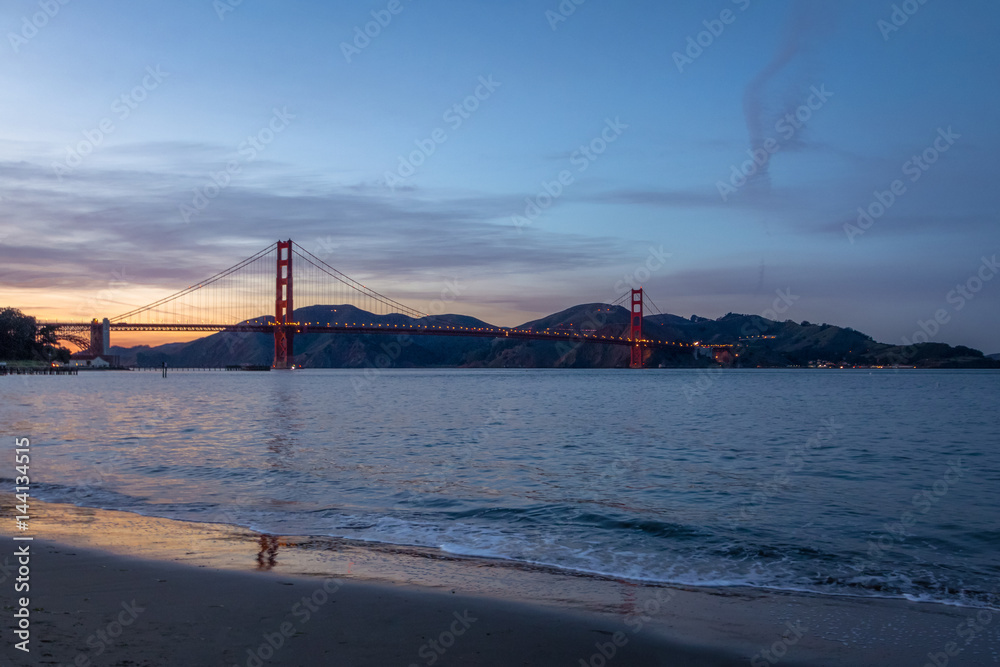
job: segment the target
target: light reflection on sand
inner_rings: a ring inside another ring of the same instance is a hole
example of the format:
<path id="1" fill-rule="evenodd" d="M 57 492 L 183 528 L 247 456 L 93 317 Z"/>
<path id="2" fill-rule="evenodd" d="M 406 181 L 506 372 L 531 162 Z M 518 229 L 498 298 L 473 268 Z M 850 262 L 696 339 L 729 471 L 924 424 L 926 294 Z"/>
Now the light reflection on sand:
<path id="1" fill-rule="evenodd" d="M 226 525 L 169 520 L 123 512 L 35 501 L 37 515 L 33 520 L 39 536 L 73 546 L 99 549 L 127 556 L 176 562 L 202 567 L 311 576 L 336 576 L 447 590 L 460 590 L 466 593 L 626 615 L 634 613 L 644 590 L 658 587 L 490 559 L 460 557 L 424 548 L 357 542 L 338 538 L 270 535 Z M 731 589 L 720 594 L 740 596 Z"/>

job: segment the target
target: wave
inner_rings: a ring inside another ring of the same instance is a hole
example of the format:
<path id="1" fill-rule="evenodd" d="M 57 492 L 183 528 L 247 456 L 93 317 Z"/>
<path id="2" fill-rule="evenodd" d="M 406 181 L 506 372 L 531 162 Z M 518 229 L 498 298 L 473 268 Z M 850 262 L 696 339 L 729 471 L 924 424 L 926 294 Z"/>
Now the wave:
<path id="1" fill-rule="evenodd" d="M 720 588 L 737 587 L 825 595 L 897 599 L 1000 610 L 1000 598 L 989 586 L 988 572 L 977 578 L 965 572 L 960 586 L 934 563 L 911 565 L 905 573 L 889 567 L 858 570 L 850 565 L 855 554 L 834 552 L 788 542 L 756 542 L 700 526 L 596 512 L 579 505 L 537 505 L 519 508 L 483 507 L 454 511 L 442 506 L 437 512 L 428 508 L 391 514 L 330 507 L 299 511 L 277 511 L 256 506 L 236 507 L 211 503 L 161 503 L 99 487 L 76 487 L 42 482 L 33 486 L 33 494 L 44 501 L 135 513 L 159 518 L 236 526 L 268 534 L 331 538 L 439 551 L 458 557 L 487 558 L 520 566 L 551 568 L 570 573 L 649 584 Z"/>

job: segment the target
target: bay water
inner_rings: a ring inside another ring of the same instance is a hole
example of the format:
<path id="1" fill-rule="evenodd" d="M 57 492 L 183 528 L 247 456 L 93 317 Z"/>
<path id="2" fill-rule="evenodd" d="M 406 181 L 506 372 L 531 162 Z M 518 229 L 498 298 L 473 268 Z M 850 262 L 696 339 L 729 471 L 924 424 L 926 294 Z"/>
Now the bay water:
<path id="1" fill-rule="evenodd" d="M 996 609 L 1000 603 L 1000 371 L 744 370 L 446 370 L 308 370 L 261 372 L 91 372 L 68 377 L 16 376 L 0 378 L 0 430 L 9 437 L 30 437 L 32 444 L 32 492 L 43 500 L 191 521 L 226 523 L 278 535 L 334 536 L 597 574 L 626 580 L 706 586 L 745 586 L 838 595 L 891 597 Z M 13 455 L 0 477 L 12 493 Z"/>

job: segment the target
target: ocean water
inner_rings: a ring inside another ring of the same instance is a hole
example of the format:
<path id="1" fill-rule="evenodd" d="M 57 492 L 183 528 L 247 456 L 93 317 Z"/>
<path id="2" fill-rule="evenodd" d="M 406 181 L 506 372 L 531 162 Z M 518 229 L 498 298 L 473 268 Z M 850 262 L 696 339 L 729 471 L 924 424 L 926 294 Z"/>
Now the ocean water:
<path id="1" fill-rule="evenodd" d="M 543 565 L 631 580 L 713 586 L 747 586 L 840 595 L 894 597 L 997 608 L 1000 603 L 1000 373 L 991 371 L 683 370 L 406 370 L 369 371 L 307 370 L 263 373 L 241 372 L 93 373 L 70 377 L 0 377 L 0 422 L 4 436 L 32 438 L 32 492 L 44 500 L 178 519 L 233 524 L 273 534 L 335 536 Z M 0 471 L 4 486 L 12 487 L 13 463 Z"/>

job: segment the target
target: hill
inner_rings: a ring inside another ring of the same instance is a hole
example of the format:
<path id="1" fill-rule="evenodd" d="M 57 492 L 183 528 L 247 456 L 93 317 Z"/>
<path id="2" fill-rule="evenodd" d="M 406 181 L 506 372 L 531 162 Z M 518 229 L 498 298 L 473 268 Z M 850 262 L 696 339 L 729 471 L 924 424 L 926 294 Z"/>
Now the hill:
<path id="1" fill-rule="evenodd" d="M 647 367 L 703 367 L 720 363 L 737 367 L 842 366 L 904 366 L 928 368 L 1000 368 L 1000 360 L 987 358 L 981 351 L 934 342 L 907 347 L 879 343 L 862 332 L 826 324 L 778 322 L 756 316 L 731 313 L 715 320 L 694 316 L 687 318 L 669 314 L 644 317 L 644 336 L 653 339 L 702 344 L 736 344 L 732 354 L 713 359 L 704 349 L 700 354 L 687 349 L 649 351 L 645 360 Z M 312 334 L 296 336 L 294 362 L 297 366 L 327 368 L 414 367 L 611 368 L 629 366 L 629 349 L 620 346 L 523 340 L 429 336 L 399 336 L 356 334 Z M 112 348 L 125 365 L 191 367 L 242 364 L 268 365 L 273 359 L 273 339 L 269 334 L 219 333 L 189 342 L 152 347 Z M 582 304 L 519 326 L 533 331 L 569 331 L 619 336 L 628 329 L 629 313 L 625 308 L 603 304 Z M 324 323 L 351 321 L 405 325 L 422 324 L 488 327 L 492 325 L 464 315 L 445 315 L 416 319 L 397 314 L 377 316 L 348 305 L 308 307 L 294 311 L 297 321 Z"/>

